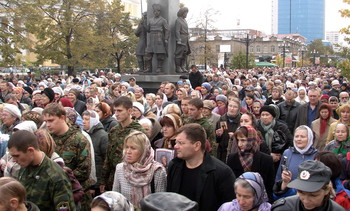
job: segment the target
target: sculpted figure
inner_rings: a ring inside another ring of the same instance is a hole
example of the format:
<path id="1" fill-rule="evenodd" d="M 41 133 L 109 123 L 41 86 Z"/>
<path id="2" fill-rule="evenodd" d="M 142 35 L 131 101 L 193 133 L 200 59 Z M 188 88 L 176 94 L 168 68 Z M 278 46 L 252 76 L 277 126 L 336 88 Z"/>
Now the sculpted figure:
<path id="1" fill-rule="evenodd" d="M 145 69 L 145 58 L 144 60 L 146 45 L 147 47 L 147 12 L 145 12 L 144 11 L 143 16 L 136 30 L 135 35 L 140 38 L 139 39 L 136 50 L 136 54 L 139 67 L 139 72 L 143 72 Z"/>
<path id="2" fill-rule="evenodd" d="M 191 53 L 189 45 L 189 38 L 188 25 L 186 20 L 184 19 L 187 17 L 188 11 L 189 11 L 187 7 L 182 7 L 184 8 L 180 8 L 177 14 L 178 17 L 175 23 L 175 31 L 176 45 L 175 58 L 176 72 L 179 73 L 187 72 L 187 71 L 184 66 L 186 62 L 187 56 Z"/>
<path id="3" fill-rule="evenodd" d="M 164 60 L 167 55 L 167 49 L 169 37 L 169 27 L 167 21 L 167 20 L 160 16 L 161 11 L 161 7 L 159 4 L 156 4 L 152 5 L 154 16 L 154 17 L 150 19 L 148 25 L 149 39 L 147 44 L 146 53 L 146 62 L 147 70 L 144 72 L 150 72 L 152 71 L 151 66 L 153 57 L 155 53 L 157 57 L 157 67 L 156 72 L 158 73 L 163 71 L 162 69 Z"/>

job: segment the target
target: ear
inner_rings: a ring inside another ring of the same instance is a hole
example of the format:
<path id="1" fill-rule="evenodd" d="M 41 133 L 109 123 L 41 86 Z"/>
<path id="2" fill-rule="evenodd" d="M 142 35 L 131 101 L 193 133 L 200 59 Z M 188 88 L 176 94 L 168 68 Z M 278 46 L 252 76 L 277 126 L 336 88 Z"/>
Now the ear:
<path id="1" fill-rule="evenodd" d="M 129 108 L 128 111 L 129 114 L 131 115 L 133 109 L 131 108 Z"/>
<path id="2" fill-rule="evenodd" d="M 64 115 L 62 115 L 58 118 L 66 122 L 66 116 Z"/>
<path id="3" fill-rule="evenodd" d="M 195 149 L 194 147 L 195 151 L 201 151 L 201 145 L 202 145 L 200 141 L 196 141 L 194 144 Z"/>
<path id="4" fill-rule="evenodd" d="M 13 198 L 11 199 L 10 200 L 10 204 L 11 208 L 14 208 L 15 209 L 19 207 L 19 202 L 17 198 Z"/>
<path id="5" fill-rule="evenodd" d="M 34 153 L 35 150 L 34 147 L 28 147 L 27 150 L 27 152 Z"/>

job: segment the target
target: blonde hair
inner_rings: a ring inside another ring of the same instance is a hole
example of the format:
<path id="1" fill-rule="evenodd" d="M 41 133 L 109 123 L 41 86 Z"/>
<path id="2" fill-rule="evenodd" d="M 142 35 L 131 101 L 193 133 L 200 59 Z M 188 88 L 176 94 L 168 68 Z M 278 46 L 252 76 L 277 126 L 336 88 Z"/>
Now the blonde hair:
<path id="1" fill-rule="evenodd" d="M 9 204 L 9 201 L 13 198 L 19 199 L 18 200 L 19 204 L 25 203 L 24 202 L 26 198 L 26 190 L 24 186 L 20 183 L 14 179 L 9 177 L 3 177 L 1 178 L 0 179 L 0 204 L 5 205 L 5 206 Z"/>
<path id="2" fill-rule="evenodd" d="M 132 131 L 129 135 L 125 137 L 124 141 L 123 150 L 123 158 L 125 157 L 126 153 L 126 143 L 129 142 L 135 144 L 137 149 L 141 151 L 141 156 L 138 162 L 143 158 L 145 153 L 146 153 L 146 140 L 148 140 L 148 137 L 143 132 L 139 131 Z"/>

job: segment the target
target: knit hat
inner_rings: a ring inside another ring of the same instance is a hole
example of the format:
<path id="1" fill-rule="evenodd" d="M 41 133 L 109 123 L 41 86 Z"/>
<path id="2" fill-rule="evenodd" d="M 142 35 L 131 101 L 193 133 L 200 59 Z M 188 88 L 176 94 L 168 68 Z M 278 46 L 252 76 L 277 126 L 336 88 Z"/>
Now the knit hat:
<path id="1" fill-rule="evenodd" d="M 35 122 L 33 121 L 24 121 L 18 124 L 14 127 L 14 131 L 19 130 L 25 130 L 30 132 L 34 134 L 34 133 L 37 129 L 37 126 Z"/>
<path id="2" fill-rule="evenodd" d="M 211 85 L 209 83 L 205 82 L 204 84 L 203 82 L 201 86 L 204 86 L 206 90 L 207 89 L 209 92 L 211 89 Z"/>
<path id="3" fill-rule="evenodd" d="M 4 106 L 3 110 L 5 113 L 5 111 L 9 113 L 13 116 L 17 118 L 17 119 L 21 119 L 21 113 L 18 107 L 12 104 L 8 104 Z"/>
<path id="4" fill-rule="evenodd" d="M 327 100 L 331 97 L 329 95 L 325 94 L 323 96 L 322 94 L 321 101 L 323 99 L 327 99 Z"/>
<path id="5" fill-rule="evenodd" d="M 144 107 L 141 103 L 137 102 L 133 102 L 133 107 L 136 107 L 141 113 L 142 115 L 144 113 L 145 109 Z"/>
<path id="6" fill-rule="evenodd" d="M 42 115 L 42 113 L 44 109 L 39 107 L 36 107 L 31 110 L 31 111 L 35 112 L 41 115 Z"/>
<path id="7" fill-rule="evenodd" d="M 340 85 L 339 81 L 337 80 L 333 80 L 331 84 L 332 84 L 332 86 L 336 85 Z"/>
<path id="8" fill-rule="evenodd" d="M 227 102 L 227 97 L 224 95 L 220 94 L 216 96 L 216 101 L 221 101 L 225 103 Z"/>
<path id="9" fill-rule="evenodd" d="M 22 88 L 29 93 L 31 96 L 33 93 L 33 92 L 32 88 L 31 88 L 27 86 L 27 87 Z"/>
<path id="10" fill-rule="evenodd" d="M 264 105 L 260 110 L 260 116 L 263 111 L 270 113 L 274 118 L 276 117 L 276 113 L 274 108 L 268 105 Z"/>
<path id="11" fill-rule="evenodd" d="M 45 88 L 41 93 L 41 94 L 45 94 L 49 99 L 51 103 L 53 101 L 55 96 L 53 95 L 55 95 L 53 90 L 50 88 Z"/>
<path id="12" fill-rule="evenodd" d="M 113 191 L 108 191 L 94 198 L 93 201 L 97 199 L 97 198 L 101 199 L 107 203 L 110 208 L 111 211 L 123 210 L 124 211 L 134 211 L 134 209 L 133 204 L 128 201 L 121 193 Z"/>
<path id="13" fill-rule="evenodd" d="M 68 93 L 73 93 L 76 97 L 78 99 L 80 93 L 78 89 L 73 89 L 75 88 L 71 89 L 70 89 Z"/>
<path id="14" fill-rule="evenodd" d="M 60 98 L 60 101 L 63 107 L 68 107 L 73 108 L 74 106 L 72 102 L 67 98 Z"/>
<path id="15" fill-rule="evenodd" d="M 143 211 L 170 211 L 168 210 L 175 211 L 194 211 L 198 210 L 198 206 L 197 202 L 193 201 L 192 201 L 186 197 L 176 193 L 170 192 L 160 192 L 156 193 L 150 194 L 143 199 L 142 199 L 140 203 L 141 209 Z"/>

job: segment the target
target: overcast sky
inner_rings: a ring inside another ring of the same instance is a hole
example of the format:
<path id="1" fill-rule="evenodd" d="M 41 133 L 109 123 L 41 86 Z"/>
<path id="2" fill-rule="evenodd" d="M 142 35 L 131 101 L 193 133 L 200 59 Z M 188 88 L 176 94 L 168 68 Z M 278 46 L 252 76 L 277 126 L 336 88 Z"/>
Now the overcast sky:
<path id="1" fill-rule="evenodd" d="M 198 19 L 200 13 L 207 10 L 209 8 L 213 8 L 219 12 L 215 19 L 216 19 L 215 28 L 220 29 L 236 29 L 238 20 L 239 20 L 240 24 L 239 28 L 247 28 L 260 30 L 267 34 L 271 34 L 271 12 L 272 14 L 271 0 L 200 0 L 179 0 L 186 5 L 190 11 L 187 19 L 191 28 L 194 26 L 194 20 Z M 345 8 L 350 8 L 350 5 L 346 4 L 341 0 L 326 0 L 326 31 L 336 31 L 350 24 L 350 18 L 341 18 L 340 14 L 337 10 Z"/>

